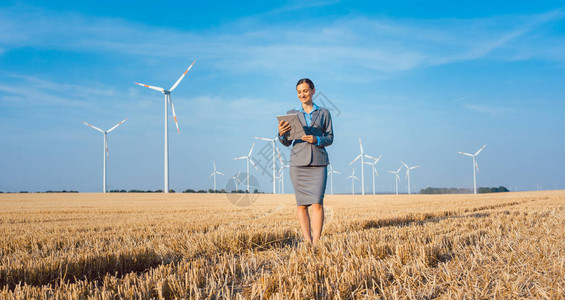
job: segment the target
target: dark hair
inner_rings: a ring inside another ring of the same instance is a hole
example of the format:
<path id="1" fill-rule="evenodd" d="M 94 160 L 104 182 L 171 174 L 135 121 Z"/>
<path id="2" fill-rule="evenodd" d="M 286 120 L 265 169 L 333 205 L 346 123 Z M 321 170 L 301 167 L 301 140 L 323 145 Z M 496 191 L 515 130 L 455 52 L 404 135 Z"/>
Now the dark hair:
<path id="1" fill-rule="evenodd" d="M 303 83 L 307 83 L 309 85 L 310 89 L 314 90 L 315 86 L 314 88 L 314 83 L 308 78 L 303 78 L 301 79 L 297 82 L 296 87 L 301 84 Z"/>

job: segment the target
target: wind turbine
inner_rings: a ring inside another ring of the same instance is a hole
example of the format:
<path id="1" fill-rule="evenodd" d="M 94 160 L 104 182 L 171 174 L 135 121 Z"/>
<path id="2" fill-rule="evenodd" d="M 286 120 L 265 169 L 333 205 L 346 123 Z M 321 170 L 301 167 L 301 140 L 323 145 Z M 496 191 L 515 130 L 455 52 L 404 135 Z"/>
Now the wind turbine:
<path id="1" fill-rule="evenodd" d="M 279 174 L 278 176 L 280 184 L 281 184 L 280 191 L 281 194 L 284 194 L 284 168 L 289 166 L 288 164 L 284 164 L 282 157 L 278 148 L 276 148 L 276 150 L 281 166 L 279 170 Z"/>
<path id="2" fill-rule="evenodd" d="M 360 179 L 356 177 L 355 174 L 355 170 L 353 167 L 353 172 L 351 176 L 350 174 L 350 176 L 345 179 L 347 179 L 351 178 L 352 180 L 352 195 L 354 195 L 354 180 L 358 180 Z"/>
<path id="3" fill-rule="evenodd" d="M 213 167 L 214 167 L 213 171 L 209 177 L 210 179 L 213 175 L 214 179 L 214 193 L 216 190 L 216 174 L 223 175 L 224 175 L 224 174 L 216 170 L 215 160 L 213 163 Z"/>
<path id="4" fill-rule="evenodd" d="M 474 155 L 472 154 L 460 152 L 456 152 L 463 155 L 469 156 L 473 158 L 473 168 L 474 186 L 474 194 L 477 194 L 476 183 L 476 173 L 477 172 L 479 172 L 479 170 L 478 165 L 476 161 L 476 157 L 486 146 L 486 144 L 478 150 Z M 475 168 L 476 170 L 477 171 L 475 173 Z"/>
<path id="5" fill-rule="evenodd" d="M 365 164 L 368 164 L 372 166 L 373 187 L 373 195 L 375 195 L 375 173 L 378 177 L 378 172 L 375 166 L 378 163 L 382 156 L 382 154 L 377 158 L 375 158 L 368 155 L 365 155 L 366 157 L 375 160 L 371 163 L 369 162 L 365 162 Z"/>
<path id="6" fill-rule="evenodd" d="M 249 162 L 251 162 L 253 166 L 257 169 L 257 168 L 251 157 L 252 152 L 255 145 L 255 143 L 253 143 L 248 155 L 235 158 L 233 158 L 234 160 L 241 159 L 246 159 L 247 161 L 247 180 L 246 178 L 247 184 L 247 192 L 250 193 L 249 170 Z"/>
<path id="7" fill-rule="evenodd" d="M 135 82 L 135 84 L 149 88 L 160 92 L 165 95 L 165 122 L 164 145 L 164 192 L 167 193 L 169 192 L 169 174 L 168 141 L 168 103 L 170 103 L 176 127 L 179 134 L 180 132 L 175 112 L 173 103 L 171 99 L 171 93 L 178 85 L 195 63 L 195 60 L 188 68 L 173 85 L 168 91 L 160 87 L 152 86 Z"/>
<path id="8" fill-rule="evenodd" d="M 364 195 L 364 157 L 366 157 L 366 155 L 364 155 L 363 149 L 361 141 L 361 138 L 359 138 L 360 149 L 361 153 L 352 161 L 351 161 L 349 165 L 351 165 L 360 158 L 361 158 L 361 177 L 362 191 L 362 195 Z"/>
<path id="9" fill-rule="evenodd" d="M 333 168 L 331 164 L 329 164 L 328 167 L 328 173 L 330 177 L 330 188 L 331 192 L 330 192 L 333 196 L 333 174 L 341 174 L 340 172 L 333 170 Z"/>
<path id="10" fill-rule="evenodd" d="M 418 166 L 408 167 L 402 160 L 401 162 L 407 169 L 406 173 L 406 177 L 408 180 L 408 194 L 411 194 L 410 185 L 410 170 L 420 167 Z"/>
<path id="11" fill-rule="evenodd" d="M 103 133 L 104 134 L 104 138 L 103 169 L 103 193 L 106 193 L 106 188 L 107 176 L 106 174 L 107 162 L 106 160 L 109 155 L 108 151 L 108 147 L 107 134 L 122 124 L 128 119 L 126 118 L 108 130 L 104 131 L 97 127 L 87 123 L 83 121 L 82 123 L 94 129 Z"/>
<path id="12" fill-rule="evenodd" d="M 237 174 L 237 175 L 231 177 L 232 180 L 233 178 L 235 185 L 236 189 L 235 189 L 237 193 L 238 189 L 238 180 L 241 184 L 241 180 L 240 182 L 239 177 L 241 173 L 241 172 L 240 170 Z"/>
<path id="13" fill-rule="evenodd" d="M 396 191 L 396 195 L 398 195 L 398 183 L 400 179 L 399 175 L 398 175 L 402 167 L 401 165 L 397 171 L 388 171 L 388 172 L 393 174 L 395 175 Z"/>
<path id="14" fill-rule="evenodd" d="M 255 139 L 258 139 L 268 141 L 272 143 L 272 149 L 273 147 L 272 156 L 272 163 L 273 181 L 273 194 L 276 194 L 276 181 L 275 164 L 276 166 L 275 157 L 275 139 L 271 139 L 265 138 L 255 137 Z"/>

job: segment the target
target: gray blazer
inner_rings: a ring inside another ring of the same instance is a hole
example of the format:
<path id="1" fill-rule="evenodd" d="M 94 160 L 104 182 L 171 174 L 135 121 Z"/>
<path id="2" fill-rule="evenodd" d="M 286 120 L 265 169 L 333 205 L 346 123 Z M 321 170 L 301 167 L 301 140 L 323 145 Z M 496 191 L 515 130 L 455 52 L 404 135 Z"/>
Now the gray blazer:
<path id="1" fill-rule="evenodd" d="M 312 113 L 312 121 L 310 127 L 306 126 L 306 122 L 303 113 L 295 109 L 288 111 L 287 114 L 298 114 L 299 119 L 304 128 L 306 135 L 315 135 L 320 141 L 319 146 L 300 140 L 287 140 L 288 133 L 282 136 L 279 136 L 279 141 L 285 146 L 293 145 L 291 152 L 290 162 L 290 166 L 306 166 L 310 165 L 317 166 L 324 166 L 329 164 L 328 154 L 325 148 L 333 143 L 333 127 L 330 112 L 324 108 L 319 108 Z"/>

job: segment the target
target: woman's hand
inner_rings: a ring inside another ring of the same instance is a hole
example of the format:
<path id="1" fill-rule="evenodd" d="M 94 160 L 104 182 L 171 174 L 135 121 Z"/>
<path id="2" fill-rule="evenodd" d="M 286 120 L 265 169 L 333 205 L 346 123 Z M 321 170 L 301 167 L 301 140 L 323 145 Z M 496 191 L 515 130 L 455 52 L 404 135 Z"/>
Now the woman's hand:
<path id="1" fill-rule="evenodd" d="M 282 119 L 279 123 L 278 129 L 279 131 L 279 136 L 283 136 L 286 132 L 290 131 L 291 127 L 289 123 L 283 120 Z"/>
<path id="2" fill-rule="evenodd" d="M 301 138 L 301 139 L 309 143 L 313 144 L 317 143 L 317 139 L 316 136 L 310 135 L 306 135 Z"/>

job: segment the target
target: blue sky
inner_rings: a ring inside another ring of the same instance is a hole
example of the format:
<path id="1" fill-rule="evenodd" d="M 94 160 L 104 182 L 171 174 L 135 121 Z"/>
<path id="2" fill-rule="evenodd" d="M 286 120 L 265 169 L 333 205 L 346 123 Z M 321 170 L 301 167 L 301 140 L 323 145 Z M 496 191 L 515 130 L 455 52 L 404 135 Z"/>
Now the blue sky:
<path id="1" fill-rule="evenodd" d="M 245 162 L 231 159 L 246 154 L 255 141 L 257 153 L 270 145 L 252 137 L 275 137 L 277 116 L 298 105 L 294 85 L 299 78 L 310 77 L 333 106 L 335 141 L 328 149 L 333 167 L 344 174 L 334 176 L 334 192 L 351 193 L 351 182 L 345 179 L 353 169 L 348 164 L 359 152 L 358 138 L 362 138 L 366 153 L 373 156 L 383 154 L 376 183 L 378 193 L 394 189 L 394 177 L 386 171 L 398 169 L 401 161 L 422 167 L 412 172 L 412 189 L 431 187 L 472 187 L 471 159 L 455 152 L 474 152 L 487 143 L 479 158 L 478 186 L 506 186 L 512 190 L 565 189 L 563 120 L 565 91 L 565 6 L 559 1 L 482 1 L 388 2 L 292 1 L 286 2 L 247 1 L 245 7 L 234 2 L 197 2 L 3 1 L 0 5 L 0 129 L 2 133 L 0 152 L 0 191 L 77 190 L 83 192 L 101 191 L 102 155 L 102 134 L 82 125 L 83 120 L 106 130 L 126 117 L 129 121 L 109 134 L 108 189 L 163 189 L 163 95 L 132 83 L 139 82 L 169 88 L 194 59 L 196 64 L 172 95 L 181 131 L 179 136 L 170 122 L 170 185 L 175 190 L 211 188 L 212 161 L 225 174 L 232 175 L 245 168 Z M 270 174 L 252 170 L 264 191 L 271 192 Z M 365 167 L 366 192 L 372 191 L 369 166 Z M 287 170 L 285 183 L 286 193 L 292 192 Z M 219 176 L 218 187 L 226 186 L 226 178 Z M 255 153 L 254 158 L 264 165 L 267 160 Z M 398 189 L 407 191 L 404 175 Z"/>

